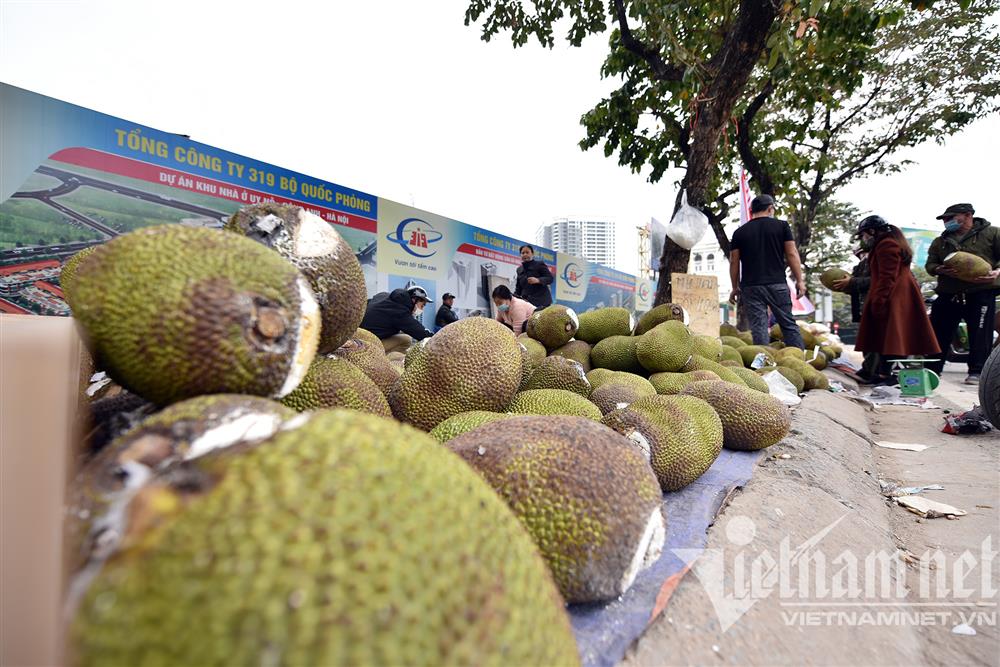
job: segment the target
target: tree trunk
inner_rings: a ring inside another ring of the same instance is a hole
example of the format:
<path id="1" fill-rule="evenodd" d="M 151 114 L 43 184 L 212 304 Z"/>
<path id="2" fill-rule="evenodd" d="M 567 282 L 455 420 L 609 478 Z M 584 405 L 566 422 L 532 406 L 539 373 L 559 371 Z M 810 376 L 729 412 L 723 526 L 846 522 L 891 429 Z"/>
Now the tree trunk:
<path id="1" fill-rule="evenodd" d="M 687 191 L 688 204 L 700 209 L 705 205 L 707 192 L 716 169 L 719 141 L 723 131 L 730 121 L 733 109 L 743 93 L 752 70 L 764 50 L 767 37 L 777 17 L 776 0 L 741 0 L 738 14 L 719 51 L 706 65 L 709 78 L 706 87 L 696 100 L 690 148 L 687 158 L 687 169 L 681 186 Z M 660 260 L 660 273 L 654 305 L 670 302 L 672 295 L 670 272 L 686 272 L 690 251 L 674 243 L 667 237 Z"/>

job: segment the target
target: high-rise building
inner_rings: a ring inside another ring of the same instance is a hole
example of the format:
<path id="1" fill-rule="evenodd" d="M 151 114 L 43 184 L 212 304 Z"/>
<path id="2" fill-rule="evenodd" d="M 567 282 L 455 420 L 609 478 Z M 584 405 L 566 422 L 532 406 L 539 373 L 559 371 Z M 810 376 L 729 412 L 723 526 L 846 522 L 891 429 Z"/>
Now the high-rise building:
<path id="1" fill-rule="evenodd" d="M 573 255 L 608 266 L 615 266 L 615 223 L 609 220 L 596 220 L 580 218 L 560 218 L 538 228 L 536 235 L 536 243 L 556 251 Z"/>

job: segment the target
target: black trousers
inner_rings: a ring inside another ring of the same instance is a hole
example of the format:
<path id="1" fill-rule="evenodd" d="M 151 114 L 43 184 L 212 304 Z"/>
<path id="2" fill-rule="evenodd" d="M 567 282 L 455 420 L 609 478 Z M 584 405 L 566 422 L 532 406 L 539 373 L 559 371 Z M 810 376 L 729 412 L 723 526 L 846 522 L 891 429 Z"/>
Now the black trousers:
<path id="1" fill-rule="evenodd" d="M 742 286 L 741 290 L 744 308 L 746 312 L 755 345 L 766 345 L 770 342 L 768 308 L 773 314 L 782 331 L 784 343 L 791 347 L 803 348 L 803 342 L 800 330 L 792 315 L 792 308 L 790 292 L 785 282 L 765 285 Z"/>
<path id="2" fill-rule="evenodd" d="M 992 347 L 995 316 L 995 306 L 996 290 L 983 290 L 967 294 L 939 295 L 933 303 L 930 318 L 938 343 L 942 351 L 940 355 L 935 355 L 940 361 L 928 367 L 938 373 L 942 372 L 947 352 L 962 319 L 967 323 L 969 342 L 968 373 L 973 374 L 980 374 Z"/>

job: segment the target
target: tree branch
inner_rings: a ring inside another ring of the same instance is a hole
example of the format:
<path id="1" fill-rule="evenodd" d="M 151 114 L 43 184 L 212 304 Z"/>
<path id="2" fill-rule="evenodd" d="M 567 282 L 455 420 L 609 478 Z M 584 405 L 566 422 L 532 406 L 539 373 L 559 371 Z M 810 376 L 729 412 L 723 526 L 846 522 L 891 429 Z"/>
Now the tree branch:
<path id="1" fill-rule="evenodd" d="M 664 61 L 657 50 L 652 48 L 636 39 L 628 25 L 626 11 L 622 0 L 614 0 L 614 10 L 619 26 L 623 46 L 629 51 L 643 59 L 652 69 L 656 79 L 664 81 L 681 81 L 685 70 L 682 66 Z"/>
<path id="2" fill-rule="evenodd" d="M 774 81 L 769 77 L 759 94 L 752 100 L 741 116 L 737 124 L 738 129 L 737 148 L 744 165 L 759 186 L 761 193 L 774 195 L 774 183 L 771 176 L 755 154 L 752 147 L 750 128 L 756 115 L 774 90 Z"/>

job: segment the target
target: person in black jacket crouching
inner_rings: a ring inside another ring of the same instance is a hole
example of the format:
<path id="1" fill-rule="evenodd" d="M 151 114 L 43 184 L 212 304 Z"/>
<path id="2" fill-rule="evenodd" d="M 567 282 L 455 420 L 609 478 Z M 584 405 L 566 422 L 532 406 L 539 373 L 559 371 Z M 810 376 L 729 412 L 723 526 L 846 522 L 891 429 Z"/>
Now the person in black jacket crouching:
<path id="1" fill-rule="evenodd" d="M 380 338 L 386 353 L 397 350 L 404 351 L 415 341 L 419 341 L 432 335 L 420 322 L 424 306 L 432 301 L 424 289 L 418 286 L 412 286 L 406 289 L 395 289 L 387 296 L 380 299 L 374 299 L 369 304 L 360 327 L 366 329 Z"/>

